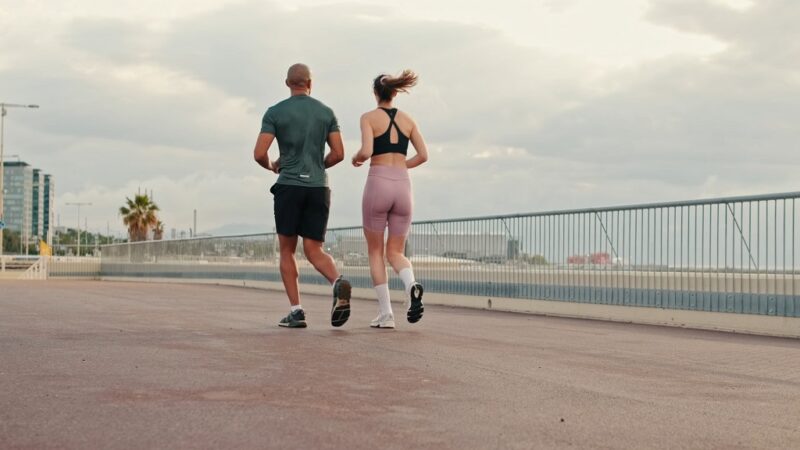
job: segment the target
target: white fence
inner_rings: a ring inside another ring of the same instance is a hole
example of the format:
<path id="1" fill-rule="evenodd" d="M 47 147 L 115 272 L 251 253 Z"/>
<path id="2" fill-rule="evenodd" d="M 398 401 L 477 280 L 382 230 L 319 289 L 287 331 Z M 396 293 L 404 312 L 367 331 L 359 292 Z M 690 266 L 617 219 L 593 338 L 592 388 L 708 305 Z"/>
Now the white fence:
<path id="1" fill-rule="evenodd" d="M 49 278 L 82 279 L 98 279 L 100 274 L 100 257 L 35 256 L 13 255 L 4 255 L 0 260 L 0 279 L 45 280 Z"/>

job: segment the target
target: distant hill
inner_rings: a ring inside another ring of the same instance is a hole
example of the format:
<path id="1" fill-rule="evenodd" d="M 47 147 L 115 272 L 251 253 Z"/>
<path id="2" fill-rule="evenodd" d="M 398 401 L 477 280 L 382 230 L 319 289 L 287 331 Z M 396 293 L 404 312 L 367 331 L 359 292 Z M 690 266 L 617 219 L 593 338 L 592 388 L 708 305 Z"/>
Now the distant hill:
<path id="1" fill-rule="evenodd" d="M 227 236 L 249 234 L 266 233 L 271 232 L 273 227 L 271 225 L 255 224 L 248 224 L 237 223 L 233 224 L 226 224 L 210 230 L 201 230 L 201 234 L 215 236 Z"/>

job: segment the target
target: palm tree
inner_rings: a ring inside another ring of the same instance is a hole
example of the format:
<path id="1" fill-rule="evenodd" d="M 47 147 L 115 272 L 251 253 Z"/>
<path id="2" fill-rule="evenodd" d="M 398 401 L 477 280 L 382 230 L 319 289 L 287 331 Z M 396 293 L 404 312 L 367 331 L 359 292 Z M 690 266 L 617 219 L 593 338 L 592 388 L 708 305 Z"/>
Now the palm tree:
<path id="1" fill-rule="evenodd" d="M 158 206 L 146 195 L 136 194 L 133 200 L 126 197 L 126 205 L 121 207 L 119 211 L 123 218 L 123 224 L 128 227 L 129 241 L 143 241 L 147 239 L 148 232 L 159 223 L 157 216 Z"/>
<path id="2" fill-rule="evenodd" d="M 164 223 L 159 220 L 158 220 L 153 230 L 153 240 L 161 240 L 163 239 L 164 227 Z"/>

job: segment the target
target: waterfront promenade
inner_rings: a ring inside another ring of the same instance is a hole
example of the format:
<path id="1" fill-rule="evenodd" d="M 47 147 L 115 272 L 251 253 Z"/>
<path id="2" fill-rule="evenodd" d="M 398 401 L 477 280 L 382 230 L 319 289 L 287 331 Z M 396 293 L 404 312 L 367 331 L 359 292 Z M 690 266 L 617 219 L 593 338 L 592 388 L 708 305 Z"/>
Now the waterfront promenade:
<path id="1" fill-rule="evenodd" d="M 303 297 L 309 320 L 308 330 L 279 329 L 275 324 L 288 308 L 280 292 L 213 286 L 52 280 L 44 282 L 0 281 L 0 448 L 647 448 L 799 448 L 800 440 L 800 341 L 796 340 L 431 306 L 419 325 L 399 321 L 397 330 L 374 330 L 367 327 L 376 310 L 373 301 L 355 300 L 352 319 L 340 330 L 327 325 L 328 297 Z"/>

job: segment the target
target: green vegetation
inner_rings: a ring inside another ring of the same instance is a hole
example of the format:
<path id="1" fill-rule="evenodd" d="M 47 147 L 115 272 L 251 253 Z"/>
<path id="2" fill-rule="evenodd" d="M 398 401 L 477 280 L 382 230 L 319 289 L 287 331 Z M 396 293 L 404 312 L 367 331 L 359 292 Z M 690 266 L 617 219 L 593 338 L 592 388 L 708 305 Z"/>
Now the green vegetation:
<path id="1" fill-rule="evenodd" d="M 53 237 L 52 250 L 54 256 L 75 256 L 78 252 L 78 233 L 76 229 L 67 229 L 64 231 L 55 233 Z M 91 256 L 95 254 L 95 250 L 100 246 L 119 242 L 120 240 L 110 236 L 106 236 L 82 231 L 80 234 L 80 256 Z M 21 235 L 18 231 L 5 229 L 3 238 L 4 244 L 4 253 L 9 254 L 22 255 L 26 254 L 25 247 L 22 243 Z M 39 254 L 39 242 L 33 240 L 28 244 L 27 254 L 31 255 L 35 255 Z"/>
<path id="2" fill-rule="evenodd" d="M 4 252 L 9 254 L 14 253 L 19 253 L 22 248 L 21 239 L 20 233 L 16 231 L 8 229 L 4 229 L 3 232 L 3 246 Z"/>
<path id="3" fill-rule="evenodd" d="M 147 195 L 137 194 L 133 200 L 126 198 L 126 204 L 120 208 L 119 212 L 123 219 L 123 223 L 128 229 L 129 240 L 132 242 L 147 240 L 148 233 L 152 230 L 154 231 L 154 239 L 159 240 L 163 237 L 163 223 L 157 218 L 158 207 Z"/>
<path id="4" fill-rule="evenodd" d="M 525 254 L 519 257 L 524 262 L 531 265 L 547 265 L 548 263 L 547 259 L 541 255 L 533 255 Z"/>
<path id="5" fill-rule="evenodd" d="M 62 232 L 56 232 L 53 238 L 53 255 L 64 256 L 73 256 L 78 254 L 78 230 L 69 228 Z M 80 256 L 93 256 L 96 250 L 99 246 L 121 242 L 120 240 L 112 236 L 108 236 L 81 231 L 80 236 Z"/>

